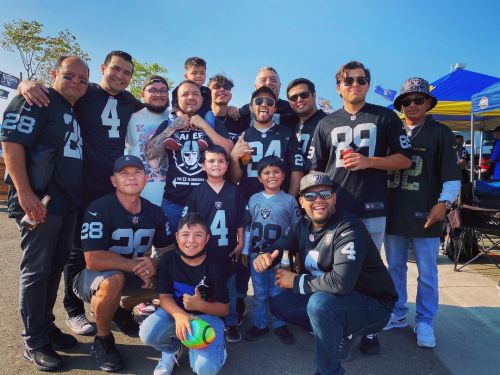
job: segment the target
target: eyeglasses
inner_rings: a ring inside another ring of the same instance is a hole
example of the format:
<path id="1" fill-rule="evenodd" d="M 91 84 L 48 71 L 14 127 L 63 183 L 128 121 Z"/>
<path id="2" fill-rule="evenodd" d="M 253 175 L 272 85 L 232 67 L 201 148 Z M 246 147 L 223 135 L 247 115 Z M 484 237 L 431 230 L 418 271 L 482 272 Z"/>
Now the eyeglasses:
<path id="1" fill-rule="evenodd" d="M 343 79 L 343 82 L 345 86 L 351 86 L 353 85 L 355 81 L 359 84 L 357 85 L 363 86 L 367 84 L 368 82 L 367 78 L 365 77 L 347 77 Z"/>
<path id="2" fill-rule="evenodd" d="M 80 78 L 72 76 L 72 75 L 67 74 L 62 76 L 63 79 L 66 80 L 74 82 L 77 82 L 83 85 L 87 85 L 88 84 L 88 80 L 87 80 Z"/>
<path id="3" fill-rule="evenodd" d="M 275 102 L 275 100 L 271 98 L 263 97 L 258 97 L 254 98 L 254 104 L 259 106 L 263 104 L 265 102 L 267 106 L 274 106 Z"/>
<path id="4" fill-rule="evenodd" d="M 406 107 L 410 106 L 413 101 L 416 105 L 421 105 L 425 103 L 425 100 L 426 98 L 422 96 L 417 96 L 419 97 L 411 98 L 405 98 L 401 100 L 401 105 L 405 107 Z"/>
<path id="5" fill-rule="evenodd" d="M 323 200 L 327 200 L 333 197 L 333 191 L 330 189 L 327 190 L 322 190 L 318 192 L 314 191 L 307 192 L 302 194 L 302 197 L 307 201 L 312 202 L 316 200 L 318 196 Z"/>
<path id="6" fill-rule="evenodd" d="M 213 88 L 214 90 L 218 90 L 222 88 L 223 89 L 227 91 L 229 91 L 231 90 L 233 86 L 229 83 L 226 83 L 222 84 L 213 84 Z"/>
<path id="7" fill-rule="evenodd" d="M 153 89 L 146 89 L 148 90 L 143 90 L 145 91 L 152 95 L 156 95 L 165 96 L 168 94 L 168 89 L 159 89 L 161 90 Z"/>
<path id="8" fill-rule="evenodd" d="M 290 96 L 289 99 L 290 101 L 294 102 L 298 101 L 299 97 L 302 99 L 306 99 L 310 97 L 311 93 L 310 91 L 304 91 L 304 92 Z"/>

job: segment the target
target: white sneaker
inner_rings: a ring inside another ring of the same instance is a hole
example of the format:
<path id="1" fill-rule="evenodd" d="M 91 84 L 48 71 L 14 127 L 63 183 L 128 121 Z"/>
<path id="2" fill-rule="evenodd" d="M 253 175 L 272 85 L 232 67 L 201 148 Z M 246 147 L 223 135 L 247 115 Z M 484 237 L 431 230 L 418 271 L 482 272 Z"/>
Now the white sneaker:
<path id="1" fill-rule="evenodd" d="M 414 331 L 417 336 L 417 345 L 420 347 L 425 347 L 432 348 L 436 346 L 436 338 L 432 326 L 426 323 L 421 322 L 416 324 Z"/>
<path id="2" fill-rule="evenodd" d="M 172 353 L 162 352 L 162 356 L 154 370 L 153 375 L 171 375 L 173 371 L 175 365 L 179 366 L 179 360 L 182 354 L 182 346 L 180 343 L 178 349 Z"/>
<path id="3" fill-rule="evenodd" d="M 94 333 L 95 329 L 93 325 L 89 322 L 85 315 L 86 314 L 82 314 L 74 317 L 68 317 L 66 320 L 66 324 L 70 327 L 71 331 L 77 334 L 82 335 L 86 335 Z"/>
<path id="4" fill-rule="evenodd" d="M 405 315 L 401 317 L 396 316 L 394 313 L 391 313 L 391 318 L 383 329 L 385 331 L 395 328 L 403 328 L 408 326 L 407 320 L 407 316 Z"/>

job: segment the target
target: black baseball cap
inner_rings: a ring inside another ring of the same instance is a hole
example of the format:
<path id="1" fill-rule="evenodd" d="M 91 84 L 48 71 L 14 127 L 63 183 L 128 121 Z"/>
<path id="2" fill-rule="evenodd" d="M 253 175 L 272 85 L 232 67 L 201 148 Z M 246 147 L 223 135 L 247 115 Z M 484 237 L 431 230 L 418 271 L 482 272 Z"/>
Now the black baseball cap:
<path id="1" fill-rule="evenodd" d="M 151 75 L 147 77 L 143 83 L 142 87 L 142 91 L 143 90 L 149 85 L 153 83 L 157 83 L 157 82 L 165 84 L 167 87 L 168 90 L 169 88 L 167 81 L 162 77 L 158 75 Z"/>
<path id="2" fill-rule="evenodd" d="M 252 93 L 251 100 L 252 100 L 256 97 L 261 93 L 266 93 L 270 94 L 275 101 L 277 100 L 276 96 L 273 90 L 267 86 L 261 86 L 261 87 L 257 89 Z"/>
<path id="3" fill-rule="evenodd" d="M 300 189 L 299 193 L 302 194 L 304 191 L 317 186 L 329 186 L 333 188 L 335 187 L 329 176 L 322 172 L 313 171 L 301 178 L 300 183 Z"/>
<path id="4" fill-rule="evenodd" d="M 139 157 L 132 155 L 124 155 L 115 160 L 113 167 L 113 174 L 121 170 L 123 167 L 128 166 L 134 166 L 144 170 L 145 169 L 144 165 L 142 161 Z"/>

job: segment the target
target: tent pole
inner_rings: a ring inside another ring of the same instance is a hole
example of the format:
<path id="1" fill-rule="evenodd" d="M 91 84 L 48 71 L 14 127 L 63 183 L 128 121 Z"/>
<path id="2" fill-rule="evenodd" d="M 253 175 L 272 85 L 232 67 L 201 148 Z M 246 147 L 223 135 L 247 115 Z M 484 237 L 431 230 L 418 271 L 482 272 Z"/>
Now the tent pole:
<path id="1" fill-rule="evenodd" d="M 470 134 L 471 132 L 471 152 L 470 159 L 471 169 L 470 178 L 470 182 L 473 183 L 474 179 L 474 162 L 475 150 L 474 143 L 475 145 L 474 136 L 474 114 L 471 113 Z"/>

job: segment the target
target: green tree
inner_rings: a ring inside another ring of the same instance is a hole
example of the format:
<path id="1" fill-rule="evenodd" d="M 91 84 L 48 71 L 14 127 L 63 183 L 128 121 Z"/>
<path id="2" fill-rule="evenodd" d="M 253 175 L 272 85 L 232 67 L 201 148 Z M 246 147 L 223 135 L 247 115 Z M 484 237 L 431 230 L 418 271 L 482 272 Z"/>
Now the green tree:
<path id="1" fill-rule="evenodd" d="M 138 99 L 140 100 L 140 94 L 143 82 L 150 75 L 159 75 L 165 78 L 168 82 L 169 88 L 173 88 L 174 82 L 172 81 L 166 76 L 167 70 L 166 68 L 157 63 L 142 63 L 133 58 L 134 66 L 134 72 L 128 88 L 131 93 Z"/>
<path id="2" fill-rule="evenodd" d="M 60 56 L 69 54 L 81 56 L 86 61 L 90 60 L 89 56 L 80 47 L 74 35 L 67 29 L 59 32 L 56 36 L 42 36 L 43 24 L 36 21 L 17 20 L 5 23 L 2 33 L 0 35 L 0 45 L 6 50 L 19 53 L 24 67 L 26 71 L 28 79 L 36 79 L 47 83 L 51 81 L 51 71 Z"/>

